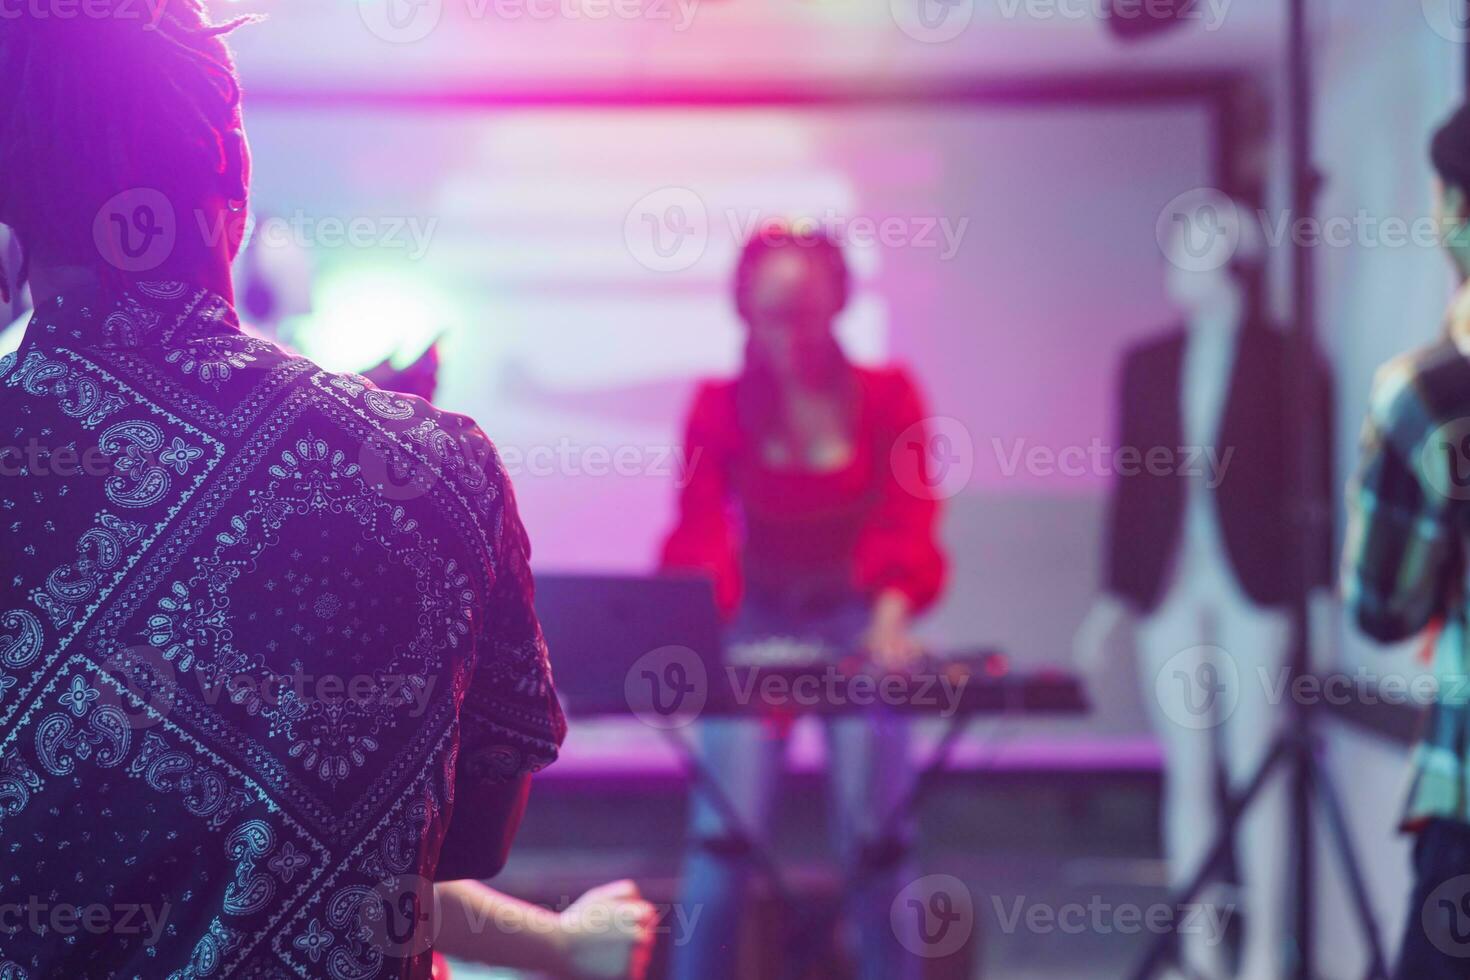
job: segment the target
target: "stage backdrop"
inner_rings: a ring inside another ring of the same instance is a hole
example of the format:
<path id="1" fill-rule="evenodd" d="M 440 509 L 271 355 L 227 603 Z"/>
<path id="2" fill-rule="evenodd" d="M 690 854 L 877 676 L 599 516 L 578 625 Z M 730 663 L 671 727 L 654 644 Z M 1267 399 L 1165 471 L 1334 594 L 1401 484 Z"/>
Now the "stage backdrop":
<path id="1" fill-rule="evenodd" d="M 650 570 L 672 517 L 680 424 L 694 379 L 735 370 L 742 336 L 730 302 L 731 271 L 739 240 L 761 218 L 802 213 L 841 222 L 859 287 L 841 326 L 849 350 L 862 361 L 903 361 L 915 371 L 950 443 L 939 447 L 954 467 L 943 537 L 954 557 L 953 585 L 925 629 L 944 646 L 999 642 L 1023 662 L 1067 659 L 1071 635 L 1096 587 L 1104 472 L 1025 464 L 1028 454 L 1083 449 L 1114 438 L 1114 375 L 1124 347 L 1171 324 L 1154 221 L 1172 197 L 1210 183 L 1211 132 L 1203 107 L 721 109 L 347 110 L 268 103 L 252 106 L 262 271 L 287 286 L 283 337 L 332 368 L 360 369 L 388 355 L 410 361 L 436 336 L 444 359 L 440 402 L 477 418 L 509 458 L 540 569 Z M 1125 729 L 1142 724 L 1135 707 L 1116 711 Z"/>

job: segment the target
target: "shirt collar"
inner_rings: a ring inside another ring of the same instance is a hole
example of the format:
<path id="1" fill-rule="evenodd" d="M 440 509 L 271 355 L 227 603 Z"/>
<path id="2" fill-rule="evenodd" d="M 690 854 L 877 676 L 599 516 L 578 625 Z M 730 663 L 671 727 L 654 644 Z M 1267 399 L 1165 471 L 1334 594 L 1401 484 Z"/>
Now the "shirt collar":
<path id="1" fill-rule="evenodd" d="M 52 299 L 37 309 L 26 327 L 25 342 L 43 347 L 131 348 L 174 346 L 211 337 L 239 333 L 239 320 L 229 301 L 210 290 L 184 282 L 136 282 L 120 289 L 98 288 L 72 291 Z"/>
<path id="2" fill-rule="evenodd" d="M 1213 311 L 1193 318 L 1186 323 L 1186 329 L 1191 339 L 1200 338 L 1220 339 L 1225 338 L 1233 338 L 1238 335 L 1241 327 L 1240 317 L 1232 310 Z"/>

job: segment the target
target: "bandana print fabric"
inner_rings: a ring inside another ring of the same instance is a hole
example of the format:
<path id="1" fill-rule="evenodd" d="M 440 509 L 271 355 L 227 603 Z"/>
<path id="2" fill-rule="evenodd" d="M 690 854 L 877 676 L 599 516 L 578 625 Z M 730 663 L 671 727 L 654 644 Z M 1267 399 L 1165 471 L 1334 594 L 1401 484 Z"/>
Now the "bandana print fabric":
<path id="1" fill-rule="evenodd" d="M 504 470 L 489 441 L 468 419 L 317 366 L 241 332 L 229 304 L 211 292 L 176 282 L 62 297 L 36 311 L 19 350 L 0 361 L 0 979 L 89 978 L 325 977 L 334 980 L 429 976 L 429 952 L 382 920 L 406 882 L 428 889 L 452 815 L 473 824 L 475 796 L 551 763 L 565 731 L 532 601 L 529 547 Z"/>

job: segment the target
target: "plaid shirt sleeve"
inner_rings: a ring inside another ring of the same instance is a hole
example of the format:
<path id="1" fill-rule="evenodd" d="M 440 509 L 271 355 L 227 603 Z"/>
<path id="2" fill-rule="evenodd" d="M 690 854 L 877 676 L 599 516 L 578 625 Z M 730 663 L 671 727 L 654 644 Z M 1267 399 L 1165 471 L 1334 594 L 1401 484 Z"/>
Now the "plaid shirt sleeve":
<path id="1" fill-rule="evenodd" d="M 1445 606 L 1454 544 L 1448 513 L 1455 498 L 1450 481 L 1460 447 L 1447 438 L 1470 438 L 1470 419 L 1462 426 L 1442 424 L 1427 407 L 1422 380 L 1412 361 L 1406 358 L 1386 364 L 1376 379 L 1363 432 L 1361 467 L 1348 492 L 1348 525 L 1342 571 L 1343 599 L 1362 631 L 1383 643 L 1404 640 L 1421 631 Z"/>

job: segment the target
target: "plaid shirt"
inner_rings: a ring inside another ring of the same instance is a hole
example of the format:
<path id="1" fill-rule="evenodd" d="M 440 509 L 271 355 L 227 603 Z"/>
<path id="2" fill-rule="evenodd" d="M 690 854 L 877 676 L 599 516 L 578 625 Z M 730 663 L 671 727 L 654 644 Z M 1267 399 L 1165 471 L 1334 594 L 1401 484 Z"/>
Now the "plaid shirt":
<path id="1" fill-rule="evenodd" d="M 1433 644 L 1433 669 L 1439 688 L 1415 752 L 1404 821 L 1407 826 L 1435 816 L 1470 822 L 1469 699 L 1466 695 L 1468 597 L 1462 571 L 1470 520 L 1470 358 L 1449 341 L 1389 361 L 1377 375 L 1364 429 L 1361 468 L 1349 491 L 1349 523 L 1342 574 L 1345 603 L 1362 630 L 1383 643 L 1405 640 L 1440 621 L 1444 624 Z"/>

